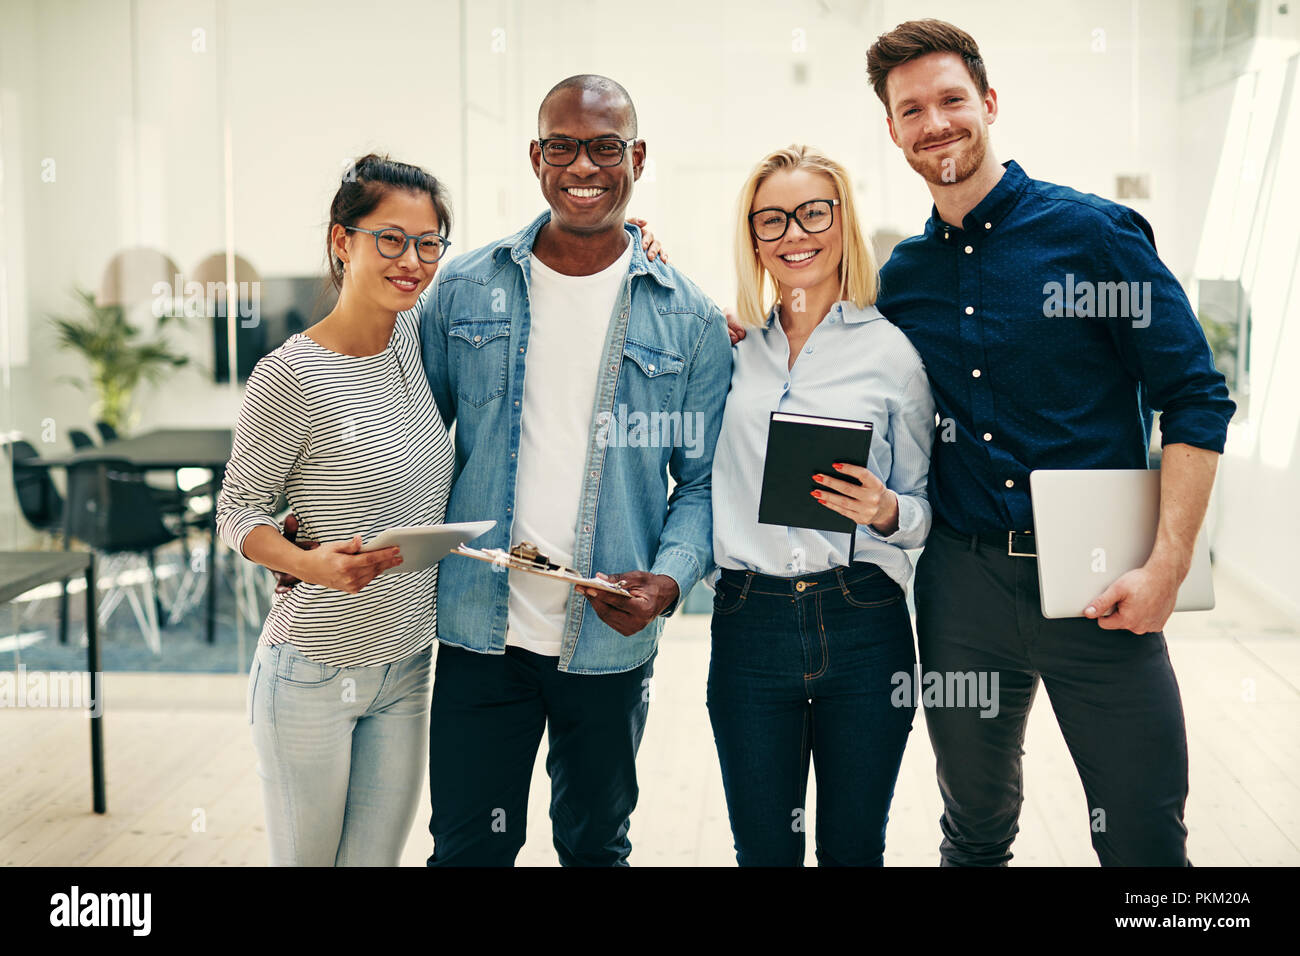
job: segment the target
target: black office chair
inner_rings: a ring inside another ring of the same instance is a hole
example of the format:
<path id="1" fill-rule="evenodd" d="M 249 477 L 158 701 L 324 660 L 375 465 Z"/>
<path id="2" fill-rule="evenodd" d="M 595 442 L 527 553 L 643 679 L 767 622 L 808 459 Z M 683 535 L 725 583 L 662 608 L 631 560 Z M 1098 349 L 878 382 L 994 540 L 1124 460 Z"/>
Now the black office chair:
<path id="1" fill-rule="evenodd" d="M 95 441 L 85 432 L 79 429 L 68 429 L 67 434 L 75 449 L 79 451 L 84 449 L 97 447 Z"/>
<path id="2" fill-rule="evenodd" d="M 103 442 L 115 441 L 119 436 L 115 428 L 105 421 L 97 421 L 95 424 Z"/>
<path id="3" fill-rule="evenodd" d="M 16 495 L 20 509 L 25 519 L 36 530 L 53 536 L 61 532 L 64 502 L 53 482 L 46 468 L 31 467 L 24 464 L 27 460 L 38 458 L 39 454 L 31 444 L 23 440 L 15 440 L 5 448 L 10 459 Z"/>
<path id="4" fill-rule="evenodd" d="M 153 551 L 175 540 L 178 536 L 165 526 L 158 507 L 150 494 L 140 469 L 125 460 L 106 458 L 72 463 L 68 470 L 68 534 L 83 542 L 100 555 L 99 576 L 101 581 L 114 581 L 132 557 L 144 555 L 149 569 L 144 581 L 144 601 L 128 586 L 113 586 L 100 606 L 99 619 L 102 625 L 125 597 L 129 602 L 146 641 L 155 654 L 161 653 L 158 605 Z"/>

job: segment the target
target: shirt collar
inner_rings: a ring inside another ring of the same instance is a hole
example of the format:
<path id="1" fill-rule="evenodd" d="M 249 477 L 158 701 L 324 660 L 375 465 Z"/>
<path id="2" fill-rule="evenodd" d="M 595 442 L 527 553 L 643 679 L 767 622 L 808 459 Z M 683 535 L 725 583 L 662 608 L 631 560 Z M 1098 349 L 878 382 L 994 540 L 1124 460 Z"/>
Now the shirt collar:
<path id="1" fill-rule="evenodd" d="M 641 233 L 639 227 L 625 222 L 624 227 L 629 234 L 632 251 L 628 274 L 633 276 L 647 274 L 668 290 L 676 289 L 672 271 L 659 258 L 652 262 L 647 259 L 641 244 Z M 499 259 L 506 255 L 516 263 L 520 263 L 531 255 L 534 242 L 540 230 L 552 217 L 549 208 L 521 230 L 497 243 L 493 248 L 493 257 Z"/>
<path id="2" fill-rule="evenodd" d="M 841 317 L 846 324 L 858 324 L 877 319 L 884 319 L 883 315 L 873 304 L 860 308 L 848 300 L 841 300 L 834 305 L 828 314 L 827 318 L 835 316 Z M 762 328 L 766 331 L 770 330 L 779 313 L 779 303 L 775 303 L 769 313 Z"/>
<path id="3" fill-rule="evenodd" d="M 993 189 L 964 217 L 961 231 L 981 233 L 991 231 L 1009 214 L 1030 180 L 1016 161 L 1010 160 L 1003 164 L 1005 172 Z M 941 218 L 936 207 L 932 205 L 932 213 L 926 227 L 926 235 L 942 237 L 954 229 Z"/>

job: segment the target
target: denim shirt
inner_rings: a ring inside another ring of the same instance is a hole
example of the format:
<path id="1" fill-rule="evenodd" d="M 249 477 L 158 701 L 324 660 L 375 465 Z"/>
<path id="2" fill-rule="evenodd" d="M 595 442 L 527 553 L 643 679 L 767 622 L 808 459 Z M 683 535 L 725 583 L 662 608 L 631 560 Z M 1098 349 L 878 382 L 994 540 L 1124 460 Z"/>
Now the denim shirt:
<path id="1" fill-rule="evenodd" d="M 626 225 L 634 252 L 607 329 L 587 446 L 585 475 L 578 508 L 573 568 L 584 575 L 642 570 L 673 577 L 683 598 L 710 565 L 712 533 L 711 472 L 731 371 L 731 351 L 725 321 L 718 307 L 672 266 L 646 260 L 637 227 Z M 446 522 L 496 519 L 496 527 L 475 541 L 476 547 L 509 549 L 515 499 L 524 383 L 530 325 L 529 258 L 537 233 L 550 217 L 549 210 L 517 234 L 445 264 L 420 307 L 424 369 L 447 428 L 454 422 L 456 477 L 447 507 Z M 510 575 L 485 562 L 452 556 L 441 563 L 438 594 L 438 639 L 476 652 L 505 653 Z M 677 602 L 635 635 L 624 636 L 600 620 L 585 598 L 570 590 L 557 668 L 575 674 L 621 673 L 641 665 L 653 655 L 665 618 Z"/>

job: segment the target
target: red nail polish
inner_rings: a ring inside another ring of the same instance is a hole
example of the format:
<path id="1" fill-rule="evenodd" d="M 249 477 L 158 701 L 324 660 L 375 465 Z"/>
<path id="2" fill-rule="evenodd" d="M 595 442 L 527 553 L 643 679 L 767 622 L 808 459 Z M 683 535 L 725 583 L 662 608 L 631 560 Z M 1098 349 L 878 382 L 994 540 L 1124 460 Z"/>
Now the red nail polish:
<path id="1" fill-rule="evenodd" d="M 819 500 L 821 499 L 821 493 L 817 491 L 813 491 L 809 493 L 815 498 Z"/>
<path id="2" fill-rule="evenodd" d="M 843 466 L 839 463 L 833 463 L 833 468 L 834 468 L 838 471 L 843 469 Z"/>
<path id="3" fill-rule="evenodd" d="M 817 482 L 824 482 L 825 476 L 818 474 L 813 475 L 813 480 Z"/>

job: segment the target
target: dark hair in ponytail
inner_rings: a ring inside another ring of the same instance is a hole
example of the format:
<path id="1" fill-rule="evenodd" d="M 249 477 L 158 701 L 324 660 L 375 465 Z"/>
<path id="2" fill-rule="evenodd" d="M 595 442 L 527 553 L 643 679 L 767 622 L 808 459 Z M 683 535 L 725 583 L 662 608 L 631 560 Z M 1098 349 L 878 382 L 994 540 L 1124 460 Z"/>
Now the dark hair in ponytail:
<path id="1" fill-rule="evenodd" d="M 326 255 L 330 278 L 336 290 L 341 289 L 343 276 L 342 263 L 334 257 L 331 238 L 334 225 L 353 226 L 377 207 L 389 191 L 396 189 L 427 194 L 432 201 L 442 235 L 448 238 L 451 228 L 451 209 L 447 190 L 435 177 L 419 167 L 395 161 L 388 156 L 371 153 L 350 164 L 332 201 L 326 239 Z"/>

